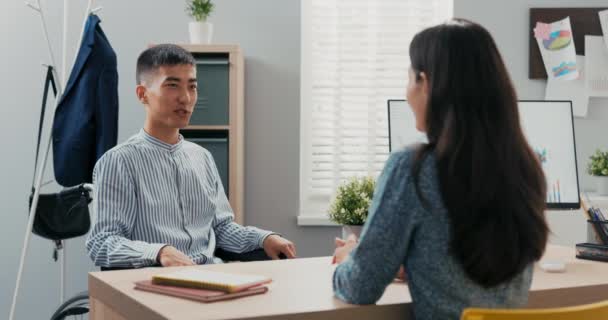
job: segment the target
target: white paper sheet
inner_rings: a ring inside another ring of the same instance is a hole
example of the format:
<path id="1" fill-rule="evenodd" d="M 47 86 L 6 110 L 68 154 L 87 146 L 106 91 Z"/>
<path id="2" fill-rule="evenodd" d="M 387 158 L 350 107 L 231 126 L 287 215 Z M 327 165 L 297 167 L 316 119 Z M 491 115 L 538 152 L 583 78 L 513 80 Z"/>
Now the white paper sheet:
<path id="1" fill-rule="evenodd" d="M 585 36 L 585 69 L 586 73 L 585 78 L 587 90 L 590 97 L 608 97 L 608 49 L 604 44 L 603 38 L 600 36 Z"/>
<path id="2" fill-rule="evenodd" d="M 576 65 L 576 55 L 569 16 L 559 21 L 551 23 L 536 22 L 536 26 L 534 29 L 534 35 L 537 41 L 545 67 L 548 79 L 571 80 L 577 79 L 579 70 Z"/>
<path id="3" fill-rule="evenodd" d="M 579 78 L 569 81 L 564 81 L 553 79 L 548 79 L 545 95 L 545 100 L 571 100 L 572 102 L 574 116 L 585 117 L 587 113 L 589 97 L 585 84 L 584 76 L 585 76 L 584 72 L 579 72 Z M 585 64 L 585 56 L 576 56 L 577 65 L 582 71 Z"/>
<path id="4" fill-rule="evenodd" d="M 607 49 L 608 49 L 608 10 L 606 10 L 598 12 L 600 23 L 602 29 L 604 41 L 604 43 Z"/>

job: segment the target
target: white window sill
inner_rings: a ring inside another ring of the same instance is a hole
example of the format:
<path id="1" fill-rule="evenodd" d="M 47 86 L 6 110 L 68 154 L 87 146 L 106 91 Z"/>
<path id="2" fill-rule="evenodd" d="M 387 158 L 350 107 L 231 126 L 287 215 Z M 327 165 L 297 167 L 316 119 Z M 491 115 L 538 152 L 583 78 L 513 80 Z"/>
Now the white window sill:
<path id="1" fill-rule="evenodd" d="M 297 216 L 297 226 L 320 226 L 335 227 L 339 227 L 340 225 L 330 221 L 327 215 L 301 214 Z M 594 206 L 602 208 L 608 208 L 608 196 L 603 196 L 591 193 L 588 194 Z"/>
<path id="2" fill-rule="evenodd" d="M 341 226 L 329 220 L 329 218 L 325 215 L 312 215 L 308 214 L 306 215 L 300 214 L 297 218 L 297 225 L 300 226 L 321 226 L 336 227 Z"/>

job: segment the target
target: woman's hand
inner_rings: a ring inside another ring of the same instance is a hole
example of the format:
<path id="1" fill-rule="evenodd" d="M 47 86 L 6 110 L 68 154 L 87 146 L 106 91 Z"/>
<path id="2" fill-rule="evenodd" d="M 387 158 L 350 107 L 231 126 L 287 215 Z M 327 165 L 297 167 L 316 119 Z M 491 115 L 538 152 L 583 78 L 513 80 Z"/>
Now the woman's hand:
<path id="1" fill-rule="evenodd" d="M 401 265 L 396 276 L 396 279 L 406 282 L 407 281 L 407 277 L 405 273 L 405 270 L 403 265 Z"/>
<path id="2" fill-rule="evenodd" d="M 354 250 L 358 243 L 357 238 L 355 235 L 352 234 L 345 240 L 338 238 L 335 239 L 336 248 L 334 252 L 333 263 L 340 263 L 347 259 L 349 254 Z"/>
<path id="3" fill-rule="evenodd" d="M 339 238 L 335 238 L 335 243 L 336 247 L 333 258 L 333 264 L 338 263 L 338 264 L 342 262 L 347 259 L 350 252 L 358 245 L 358 240 L 356 236 L 352 235 L 346 240 Z M 394 278 L 405 282 L 407 279 L 405 272 L 404 266 L 402 264 Z"/>

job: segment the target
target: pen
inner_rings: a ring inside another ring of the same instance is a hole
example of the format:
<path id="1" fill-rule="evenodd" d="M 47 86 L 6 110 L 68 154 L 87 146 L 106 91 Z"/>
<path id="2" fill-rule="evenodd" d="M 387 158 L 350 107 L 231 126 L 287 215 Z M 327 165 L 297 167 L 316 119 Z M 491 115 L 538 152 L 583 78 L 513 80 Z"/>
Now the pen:
<path id="1" fill-rule="evenodd" d="M 604 215 L 600 209 L 601 208 L 595 208 L 596 212 L 598 216 L 601 221 L 606 221 L 606 219 Z"/>
<path id="2" fill-rule="evenodd" d="M 602 213 L 601 212 L 598 208 L 592 207 L 591 209 L 595 218 L 596 221 L 600 221 L 601 222 L 605 221 L 605 220 Z"/>
<path id="3" fill-rule="evenodd" d="M 608 220 L 606 220 L 603 214 L 599 208 L 592 208 L 594 212 L 595 220 L 595 221 L 599 222 L 600 228 L 603 229 L 603 230 L 607 237 L 608 239 Z"/>

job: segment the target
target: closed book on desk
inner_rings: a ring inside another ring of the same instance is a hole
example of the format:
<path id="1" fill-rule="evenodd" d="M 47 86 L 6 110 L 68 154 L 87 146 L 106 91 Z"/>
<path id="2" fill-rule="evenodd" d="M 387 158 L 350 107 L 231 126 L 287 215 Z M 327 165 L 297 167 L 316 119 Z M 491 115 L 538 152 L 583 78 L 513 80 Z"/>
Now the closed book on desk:
<path id="1" fill-rule="evenodd" d="M 174 272 L 161 274 L 153 276 L 152 283 L 160 285 L 168 285 L 200 289 L 216 290 L 231 293 L 242 291 L 253 287 L 268 283 L 272 281 L 269 277 L 254 275 L 249 275 L 228 273 L 204 270 L 200 269 L 187 269 Z"/>
<path id="2" fill-rule="evenodd" d="M 141 281 L 135 282 L 135 289 L 168 295 L 203 302 L 207 303 L 212 302 L 237 298 L 247 296 L 265 293 L 269 289 L 265 286 L 258 286 L 238 292 L 230 293 L 219 291 L 181 287 L 165 285 L 158 285 L 149 280 Z"/>

